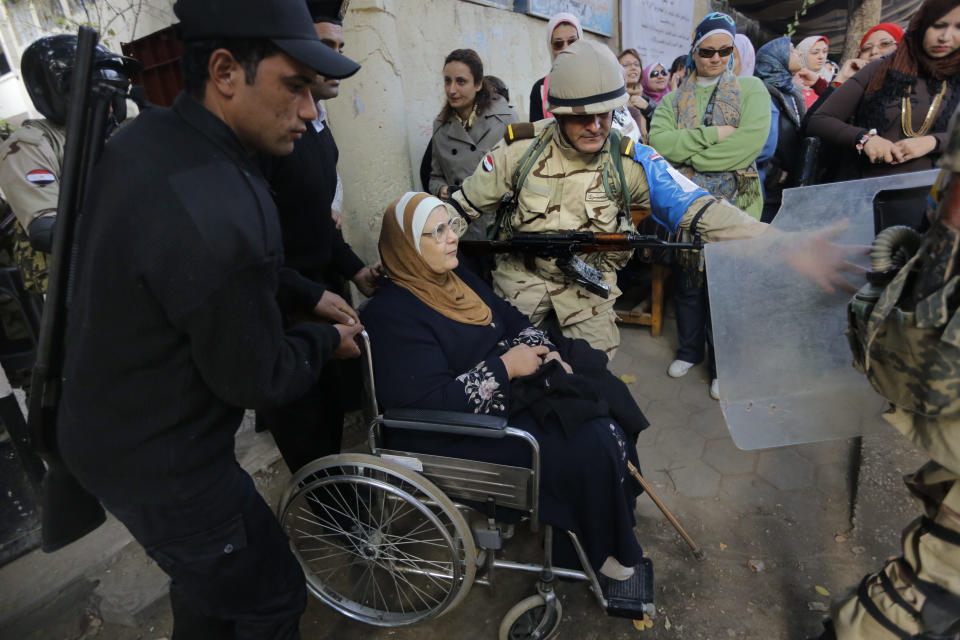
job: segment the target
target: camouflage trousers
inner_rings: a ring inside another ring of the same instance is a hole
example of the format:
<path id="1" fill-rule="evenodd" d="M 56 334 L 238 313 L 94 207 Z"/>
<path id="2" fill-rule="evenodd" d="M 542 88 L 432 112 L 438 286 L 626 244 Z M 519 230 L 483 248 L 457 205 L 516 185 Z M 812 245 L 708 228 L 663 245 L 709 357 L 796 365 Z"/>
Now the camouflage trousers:
<path id="1" fill-rule="evenodd" d="M 591 347 L 605 352 L 609 360 L 612 361 L 620 344 L 620 333 L 616 324 L 617 318 L 613 308 L 613 299 L 608 305 L 593 308 L 592 315 L 584 314 L 584 319 L 558 327 L 564 336 L 575 339 L 579 338 L 588 342 Z M 501 287 L 494 276 L 494 290 L 496 294 L 510 302 L 529 318 L 533 326 L 543 328 L 551 322 L 551 314 L 556 311 L 552 298 L 547 293 L 547 289 L 545 285 L 541 295 L 532 295 L 532 288 L 526 288 L 525 295 L 517 296 Z"/>
<path id="2" fill-rule="evenodd" d="M 6 296 L 0 296 L 0 323 L 7 339 L 14 340 L 26 339 L 30 336 L 19 302 L 13 298 Z M 31 378 L 31 370 L 18 370 L 14 371 L 4 371 L 9 382 L 13 387 L 22 388 L 29 394 Z M 0 245 L 0 266 L 14 266 L 16 262 L 14 254 L 15 239 L 4 238 Z"/>
<path id="3" fill-rule="evenodd" d="M 881 640 L 918 637 L 927 638 L 951 637 L 960 632 L 960 476 L 956 471 L 960 466 L 960 421 L 930 421 L 899 409 L 885 417 L 935 458 L 916 472 L 905 477 L 906 486 L 922 506 L 923 514 L 904 530 L 902 538 L 903 556 L 890 560 L 880 572 L 866 576 L 855 590 L 832 606 L 832 617 L 838 640 Z"/>
<path id="4" fill-rule="evenodd" d="M 30 292 L 45 295 L 47 290 L 49 263 L 49 254 L 38 251 L 31 246 L 27 234 L 18 221 L 15 225 L 13 252 L 13 260 L 15 265 L 19 270 L 26 290 Z"/>

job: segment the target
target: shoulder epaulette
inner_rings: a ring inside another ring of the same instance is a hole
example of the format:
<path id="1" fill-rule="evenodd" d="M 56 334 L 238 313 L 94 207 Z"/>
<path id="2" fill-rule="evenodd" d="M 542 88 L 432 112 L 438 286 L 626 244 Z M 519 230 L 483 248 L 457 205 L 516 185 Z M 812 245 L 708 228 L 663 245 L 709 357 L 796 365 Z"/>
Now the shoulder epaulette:
<path id="1" fill-rule="evenodd" d="M 508 126 L 504 136 L 504 140 L 508 145 L 518 140 L 529 139 L 534 138 L 536 134 L 534 124 L 532 123 L 527 122 L 523 123 L 513 123 Z"/>
<path id="2" fill-rule="evenodd" d="M 627 136 L 622 136 L 620 143 L 620 151 L 622 155 L 628 157 L 632 157 L 634 153 L 635 142 L 631 138 Z"/>

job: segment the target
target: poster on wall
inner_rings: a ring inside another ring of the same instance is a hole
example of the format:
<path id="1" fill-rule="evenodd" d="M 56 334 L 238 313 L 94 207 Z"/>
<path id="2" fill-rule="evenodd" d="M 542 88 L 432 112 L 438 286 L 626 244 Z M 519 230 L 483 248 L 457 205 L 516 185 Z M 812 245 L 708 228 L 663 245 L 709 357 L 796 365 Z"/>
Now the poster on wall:
<path id="1" fill-rule="evenodd" d="M 526 13 L 546 19 L 559 12 L 566 12 L 579 16 L 583 29 L 608 37 L 613 34 L 613 18 L 614 0 L 523 0 L 517 0 L 517 10 L 521 10 L 521 6 L 525 4 Z"/>
<path id="2" fill-rule="evenodd" d="M 645 66 L 658 60 L 668 68 L 675 57 L 688 54 L 693 30 L 694 0 L 622 0 L 621 9 L 621 21 L 622 27 L 621 40 L 623 48 L 634 48 L 640 54 Z"/>

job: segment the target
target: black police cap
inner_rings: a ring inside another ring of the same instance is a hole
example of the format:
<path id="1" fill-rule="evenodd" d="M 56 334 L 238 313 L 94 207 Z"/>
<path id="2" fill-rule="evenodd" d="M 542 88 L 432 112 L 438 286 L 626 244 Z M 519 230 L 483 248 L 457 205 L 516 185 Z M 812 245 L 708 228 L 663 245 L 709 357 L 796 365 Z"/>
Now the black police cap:
<path id="1" fill-rule="evenodd" d="M 181 22 L 180 27 L 181 37 L 185 40 L 228 38 L 265 38 L 295 59 L 309 66 L 325 77 L 337 79 L 349 77 L 359 69 L 359 65 L 321 42 L 313 27 L 313 22 L 304 0 L 177 0 L 173 10 Z"/>
<path id="2" fill-rule="evenodd" d="M 328 22 L 333 23 L 338 25 L 342 25 L 350 0 L 307 0 L 307 5 L 314 23 Z"/>

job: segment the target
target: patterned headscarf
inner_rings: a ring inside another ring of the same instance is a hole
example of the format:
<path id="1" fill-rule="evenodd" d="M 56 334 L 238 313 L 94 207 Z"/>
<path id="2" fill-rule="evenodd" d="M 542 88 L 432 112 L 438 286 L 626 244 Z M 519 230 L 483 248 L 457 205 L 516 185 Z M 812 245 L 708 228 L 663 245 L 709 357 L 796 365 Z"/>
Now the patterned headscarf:
<path id="1" fill-rule="evenodd" d="M 829 40 L 823 36 L 814 35 L 804 39 L 796 46 L 801 58 L 801 63 L 803 67 L 809 69 L 807 65 L 807 55 L 816 43 L 822 41 L 829 46 Z M 828 59 L 821 69 L 815 72 L 821 78 L 828 82 L 832 80 L 834 73 Z"/>
<path id="2" fill-rule="evenodd" d="M 419 247 L 420 239 L 429 214 L 438 206 L 444 206 L 443 202 L 425 193 L 409 192 L 388 207 L 384 214 L 378 247 L 384 269 L 393 283 L 408 290 L 425 304 L 444 316 L 461 323 L 484 326 L 491 322 L 492 312 L 480 296 L 451 270 L 438 275 L 426 262 L 422 256 Z"/>
<path id="3" fill-rule="evenodd" d="M 696 49 L 705 39 L 718 33 L 727 33 L 733 40 L 736 35 L 736 23 L 729 15 L 719 12 L 712 12 L 705 17 L 697 26 L 694 36 L 690 52 L 688 53 L 686 67 L 688 71 L 696 69 L 693 57 Z M 732 69 L 733 58 L 731 55 L 730 63 Z"/>
<path id="4" fill-rule="evenodd" d="M 756 56 L 755 50 L 750 40 L 746 35 L 738 33 L 733 40 L 738 53 L 740 62 L 740 67 L 739 76 L 752 76 L 754 72 Z"/>
<path id="5" fill-rule="evenodd" d="M 794 86 L 793 75 L 789 70 L 791 46 L 790 39 L 784 36 L 766 43 L 757 51 L 754 75 L 769 84 L 784 92 L 791 93 Z"/>
<path id="6" fill-rule="evenodd" d="M 660 62 L 655 62 L 643 69 L 641 76 L 641 82 L 643 89 L 644 95 L 648 97 L 653 104 L 658 105 L 664 96 L 670 92 L 669 82 L 661 91 L 655 91 L 650 84 L 650 74 L 658 67 L 662 68 L 664 71 L 668 71 L 668 67 Z"/>

